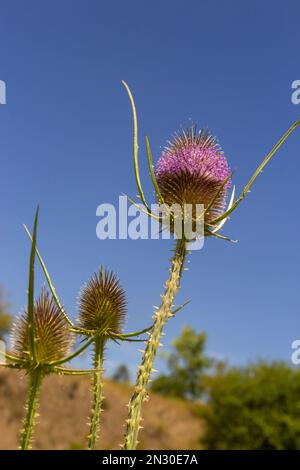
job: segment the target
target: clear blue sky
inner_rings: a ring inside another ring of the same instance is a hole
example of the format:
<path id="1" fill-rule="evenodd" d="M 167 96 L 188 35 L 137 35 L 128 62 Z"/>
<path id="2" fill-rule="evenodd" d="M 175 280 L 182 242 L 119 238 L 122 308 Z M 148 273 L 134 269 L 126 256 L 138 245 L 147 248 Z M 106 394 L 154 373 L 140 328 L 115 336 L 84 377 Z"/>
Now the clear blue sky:
<path id="1" fill-rule="evenodd" d="M 155 159 L 171 134 L 191 119 L 201 127 L 208 126 L 218 138 L 235 173 L 234 180 L 240 191 L 258 164 L 291 123 L 300 117 L 300 106 L 291 104 L 291 82 L 300 78 L 299 59 L 300 32 L 299 27 L 300 6 L 298 1 L 176 1 L 125 1 L 63 0 L 41 1 L 2 0 L 0 22 L 0 79 L 7 83 L 7 105 L 0 106 L 1 166 L 0 204 L 1 216 L 0 245 L 0 281 L 11 294 L 14 312 L 18 312 L 26 303 L 29 244 L 22 226 L 23 221 L 31 225 L 37 203 L 41 205 L 39 245 L 62 300 L 75 319 L 77 290 L 102 262 L 117 272 L 127 292 L 129 302 L 128 331 L 149 325 L 153 304 L 157 304 L 167 275 L 171 244 L 167 241 L 101 241 L 96 238 L 96 207 L 103 202 L 115 203 L 122 192 L 132 195 L 136 194 L 131 157 L 132 122 L 128 99 L 119 81 L 124 78 L 133 89 L 139 113 L 141 145 L 145 132 L 149 134 Z M 178 303 L 192 297 L 192 303 L 168 324 L 165 346 L 186 323 L 208 333 L 208 351 L 229 359 L 231 363 L 242 363 L 259 358 L 290 360 L 290 343 L 300 336 L 299 265 L 300 129 L 288 141 L 256 183 L 248 199 L 244 201 L 227 225 L 225 233 L 240 241 L 236 246 L 215 239 L 207 241 L 203 250 L 192 254 L 190 268 L 184 277 Z M 117 363 L 126 361 L 133 367 L 139 360 L 136 344 L 119 347 L 113 346 L 107 351 L 109 373 Z M 152 193 L 144 158 L 142 176 L 149 199 Z"/>

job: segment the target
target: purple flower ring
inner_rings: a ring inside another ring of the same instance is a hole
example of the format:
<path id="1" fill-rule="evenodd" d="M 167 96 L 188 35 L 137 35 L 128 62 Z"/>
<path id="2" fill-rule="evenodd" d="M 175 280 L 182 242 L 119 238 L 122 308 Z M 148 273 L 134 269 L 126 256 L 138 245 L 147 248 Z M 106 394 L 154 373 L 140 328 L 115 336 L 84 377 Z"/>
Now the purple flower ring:
<path id="1" fill-rule="evenodd" d="M 170 141 L 157 162 L 156 173 L 157 182 L 164 202 L 169 206 L 176 204 L 191 204 L 193 208 L 197 204 L 203 204 L 205 211 L 205 224 L 208 224 L 222 213 L 225 207 L 226 197 L 231 184 L 231 172 L 226 158 L 216 139 L 206 130 L 201 130 L 197 132 L 195 126 L 177 135 Z"/>

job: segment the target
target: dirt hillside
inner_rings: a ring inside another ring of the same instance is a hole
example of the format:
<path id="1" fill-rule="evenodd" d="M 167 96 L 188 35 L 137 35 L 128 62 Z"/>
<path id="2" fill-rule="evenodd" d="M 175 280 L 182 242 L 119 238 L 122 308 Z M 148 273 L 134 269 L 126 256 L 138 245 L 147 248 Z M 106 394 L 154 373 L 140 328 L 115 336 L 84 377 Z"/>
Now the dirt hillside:
<path id="1" fill-rule="evenodd" d="M 88 377 L 65 377 L 52 376 L 47 378 L 44 383 L 41 396 L 40 416 L 35 432 L 34 449 L 85 449 L 88 426 L 87 426 L 90 402 L 90 381 Z M 145 429 L 141 432 L 140 449 L 194 449 L 199 448 L 199 441 L 203 428 L 201 421 L 194 415 L 190 406 L 184 402 L 166 398 L 152 394 L 149 402 L 145 405 L 143 425 Z M 24 401 L 27 384 L 27 378 L 23 373 L 1 369 L 0 374 L 0 449 L 16 449 L 18 445 L 20 423 L 24 413 Z M 131 390 L 129 386 L 106 380 L 104 394 L 106 398 L 102 421 L 100 448 L 105 449 L 119 449 L 123 439 L 123 424 L 126 417 L 126 406 L 129 400 Z"/>

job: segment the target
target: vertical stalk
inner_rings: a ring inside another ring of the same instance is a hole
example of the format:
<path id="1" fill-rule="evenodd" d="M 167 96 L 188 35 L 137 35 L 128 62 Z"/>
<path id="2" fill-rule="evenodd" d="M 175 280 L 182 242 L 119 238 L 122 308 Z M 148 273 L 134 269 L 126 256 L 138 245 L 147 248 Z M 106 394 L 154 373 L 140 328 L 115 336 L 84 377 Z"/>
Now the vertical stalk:
<path id="1" fill-rule="evenodd" d="M 94 450 L 95 448 L 100 426 L 100 415 L 102 410 L 101 407 L 103 399 L 102 390 L 103 382 L 103 364 L 104 342 L 103 338 L 97 337 L 94 343 L 94 358 L 93 365 L 95 370 L 94 374 L 93 383 L 93 388 L 92 393 L 93 393 L 91 414 L 90 423 L 90 433 L 88 439 L 88 450 Z"/>
<path id="2" fill-rule="evenodd" d="M 182 269 L 187 251 L 185 240 L 178 240 L 176 244 L 174 255 L 171 261 L 170 275 L 165 285 L 165 291 L 162 297 L 161 305 L 154 314 L 154 322 L 152 331 L 146 345 L 141 364 L 137 376 L 135 388 L 129 404 L 129 413 L 126 427 L 125 442 L 123 448 L 125 450 L 135 450 L 138 443 L 138 434 L 141 427 L 140 424 L 142 419 L 141 414 L 142 404 L 147 398 L 147 389 L 153 369 L 154 362 L 160 342 L 164 327 L 170 316 L 175 296 L 179 288 Z"/>
<path id="3" fill-rule="evenodd" d="M 39 397 L 40 389 L 43 378 L 43 373 L 42 369 L 38 367 L 30 372 L 30 384 L 26 406 L 26 416 L 25 416 L 23 429 L 21 435 L 21 441 L 20 446 L 21 450 L 28 450 L 30 447 L 30 443 L 34 428 L 39 404 Z"/>

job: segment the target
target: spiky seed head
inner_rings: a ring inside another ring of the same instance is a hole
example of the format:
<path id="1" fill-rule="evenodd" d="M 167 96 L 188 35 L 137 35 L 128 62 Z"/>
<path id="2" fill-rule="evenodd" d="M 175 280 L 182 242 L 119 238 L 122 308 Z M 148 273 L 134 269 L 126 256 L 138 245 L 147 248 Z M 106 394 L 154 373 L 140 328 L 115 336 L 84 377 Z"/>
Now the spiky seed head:
<path id="1" fill-rule="evenodd" d="M 181 134 L 176 134 L 174 138 L 165 149 L 158 161 L 156 171 L 156 175 L 160 191 L 165 203 L 169 206 L 175 204 L 179 204 L 182 208 L 184 204 L 192 204 L 194 216 L 194 207 L 198 204 L 202 204 L 207 208 L 231 173 L 226 159 L 216 139 L 206 130 L 201 130 L 197 133 L 195 125 L 192 128 L 182 132 Z M 227 193 L 231 183 L 230 178 L 205 216 L 205 223 L 208 223 L 216 217 L 224 210 Z"/>
<path id="2" fill-rule="evenodd" d="M 97 330 L 106 332 L 121 333 L 123 325 L 125 320 L 127 303 L 124 289 L 120 286 L 120 281 L 114 273 L 101 267 L 98 273 L 95 273 L 90 279 L 82 288 L 79 297 L 78 305 L 79 317 L 79 323 L 80 327 L 90 330 Z"/>
<path id="3" fill-rule="evenodd" d="M 69 330 L 69 326 L 64 316 L 49 292 L 43 288 L 40 295 L 36 300 L 34 306 L 34 333 L 36 349 L 36 359 L 38 363 L 43 364 L 62 359 L 67 356 L 71 348 L 73 341 L 73 335 Z M 14 326 L 12 334 L 13 345 L 13 349 L 16 355 L 24 359 L 29 359 L 29 353 L 28 315 L 26 310 L 17 320 Z"/>

